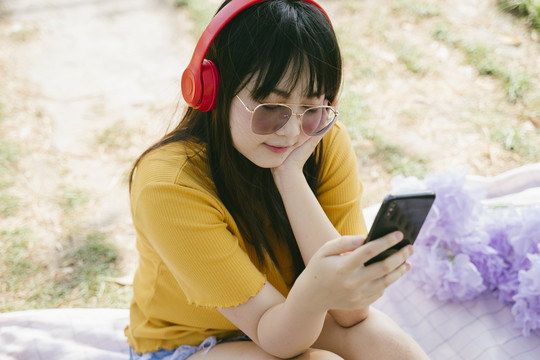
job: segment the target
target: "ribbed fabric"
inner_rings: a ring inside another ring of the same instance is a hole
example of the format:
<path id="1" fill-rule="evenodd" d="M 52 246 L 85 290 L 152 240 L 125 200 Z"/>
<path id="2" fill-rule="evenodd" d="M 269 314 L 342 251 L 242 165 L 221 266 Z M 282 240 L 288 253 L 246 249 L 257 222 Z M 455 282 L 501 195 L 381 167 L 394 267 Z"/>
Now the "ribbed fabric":
<path id="1" fill-rule="evenodd" d="M 210 180 L 203 149 L 192 144 L 188 151 L 182 143 L 167 145 L 147 155 L 139 164 L 133 183 L 131 195 L 132 216 L 137 233 L 137 246 L 140 256 L 134 280 L 134 293 L 130 313 L 130 326 L 125 330 L 128 340 L 137 353 L 142 353 L 164 349 L 170 350 L 182 345 L 197 345 L 210 336 L 221 338 L 238 336 L 238 329 L 217 311 L 217 307 L 231 307 L 244 303 L 259 292 L 267 280 L 286 297 L 294 279 L 288 254 L 278 247 L 277 255 L 282 265 L 281 271 L 276 268 L 261 270 L 254 252 L 249 244 L 245 244 L 232 217 L 219 199 L 215 188 Z M 338 122 L 325 137 L 325 151 L 319 200 L 329 218 L 342 235 L 366 233 L 360 205 L 361 188 L 354 152 L 344 128 Z M 199 151 L 203 156 L 186 159 Z"/>

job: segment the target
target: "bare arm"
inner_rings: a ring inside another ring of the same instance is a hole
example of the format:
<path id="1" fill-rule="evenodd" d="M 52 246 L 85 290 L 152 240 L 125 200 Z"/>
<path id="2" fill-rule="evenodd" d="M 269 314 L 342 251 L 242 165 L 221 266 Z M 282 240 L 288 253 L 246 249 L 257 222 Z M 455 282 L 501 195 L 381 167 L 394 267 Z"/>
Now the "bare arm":
<path id="1" fill-rule="evenodd" d="M 360 247 L 361 239 L 355 236 L 342 237 L 324 244 L 314 255 L 303 273 L 298 278 L 286 299 L 268 282 L 259 293 L 244 304 L 235 307 L 218 309 L 219 311 L 268 353 L 281 358 L 291 358 L 304 352 L 314 343 L 320 334 L 327 311 L 333 308 L 348 310 L 365 307 L 379 297 L 387 286 L 401 277 L 407 269 L 403 264 L 408 255 L 404 249 L 381 262 L 365 268 L 363 272 L 355 271 L 368 259 L 400 241 L 400 237 L 389 235 L 380 240 Z"/>
<path id="2" fill-rule="evenodd" d="M 253 340 L 257 344 L 268 353 L 281 358 L 290 358 L 300 354 L 309 348 L 315 341 L 321 332 L 326 312 L 322 309 L 315 307 L 310 307 L 309 299 L 304 299 L 300 291 L 292 291 L 286 300 L 271 284 L 266 283 L 262 290 L 245 304 L 232 308 L 220 309 L 220 312 L 230 320 Z"/>
<path id="3" fill-rule="evenodd" d="M 314 253 L 326 242 L 341 236 L 326 215 L 319 202 L 309 186 L 302 172 L 303 160 L 308 154 L 309 150 L 314 148 L 320 139 L 312 138 L 309 143 L 304 144 L 305 152 L 297 151 L 297 154 L 291 154 L 291 158 L 280 167 L 273 170 L 274 179 L 282 197 L 294 234 L 305 263 L 309 262 Z M 329 311 L 339 325 L 345 327 L 350 327 L 362 321 L 368 316 L 369 307 L 351 311 L 333 310 Z"/>

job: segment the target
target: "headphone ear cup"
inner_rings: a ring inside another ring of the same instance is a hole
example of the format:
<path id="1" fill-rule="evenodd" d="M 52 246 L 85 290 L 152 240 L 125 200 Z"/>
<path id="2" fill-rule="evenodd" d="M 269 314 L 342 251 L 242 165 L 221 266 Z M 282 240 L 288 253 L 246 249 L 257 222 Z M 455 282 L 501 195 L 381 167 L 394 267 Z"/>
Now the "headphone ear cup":
<path id="1" fill-rule="evenodd" d="M 200 104 L 196 109 L 205 112 L 210 111 L 215 108 L 217 94 L 219 83 L 219 77 L 217 68 L 215 64 L 210 60 L 204 59 L 202 64 L 201 73 L 201 78 L 203 86 L 202 92 L 203 92 Z"/>
<path id="2" fill-rule="evenodd" d="M 200 79 L 192 69 L 193 68 L 188 67 L 184 72 L 181 79 L 181 84 L 182 94 L 185 100 L 189 106 L 196 108 L 200 102 L 202 95 L 202 88 L 203 86 Z"/>

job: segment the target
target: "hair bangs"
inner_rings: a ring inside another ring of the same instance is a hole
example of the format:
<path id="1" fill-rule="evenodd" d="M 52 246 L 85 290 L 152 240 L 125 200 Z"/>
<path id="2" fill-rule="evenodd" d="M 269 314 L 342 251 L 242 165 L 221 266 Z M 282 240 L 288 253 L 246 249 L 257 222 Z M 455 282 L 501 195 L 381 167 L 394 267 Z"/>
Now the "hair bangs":
<path id="1" fill-rule="evenodd" d="M 332 102 L 336 99 L 341 83 L 342 73 L 341 56 L 335 35 L 330 23 L 324 14 L 318 9 L 309 4 L 301 2 L 286 3 L 280 2 L 270 2 L 267 4 L 279 7 L 286 6 L 286 9 L 279 8 L 274 11 L 266 11 L 264 17 L 260 14 L 247 17 L 248 21 L 257 21 L 250 26 L 251 32 L 250 40 L 243 50 L 246 54 L 250 54 L 250 67 L 252 71 L 245 79 L 243 86 L 252 81 L 251 95 L 254 99 L 259 101 L 265 98 L 277 89 L 289 96 L 292 92 L 300 87 L 303 96 L 310 98 L 324 96 Z M 317 17 L 321 21 L 313 21 Z"/>

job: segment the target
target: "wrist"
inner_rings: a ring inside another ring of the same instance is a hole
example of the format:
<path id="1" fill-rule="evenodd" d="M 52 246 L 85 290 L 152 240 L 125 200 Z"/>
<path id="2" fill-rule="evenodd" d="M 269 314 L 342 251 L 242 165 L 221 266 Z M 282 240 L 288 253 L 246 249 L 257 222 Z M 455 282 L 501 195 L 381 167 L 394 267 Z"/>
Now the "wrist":
<path id="1" fill-rule="evenodd" d="M 281 193 L 288 191 L 296 191 L 300 188 L 308 184 L 306 179 L 302 171 L 294 171 L 296 172 L 289 171 L 285 171 L 278 169 L 272 169 L 272 173 L 276 186 Z"/>
<path id="2" fill-rule="evenodd" d="M 321 296 L 323 293 L 317 283 L 317 276 L 313 277 L 307 268 L 297 278 L 287 297 L 287 300 L 300 305 L 302 311 L 309 313 L 313 316 L 320 315 L 325 317 L 331 306 L 325 302 Z"/>

